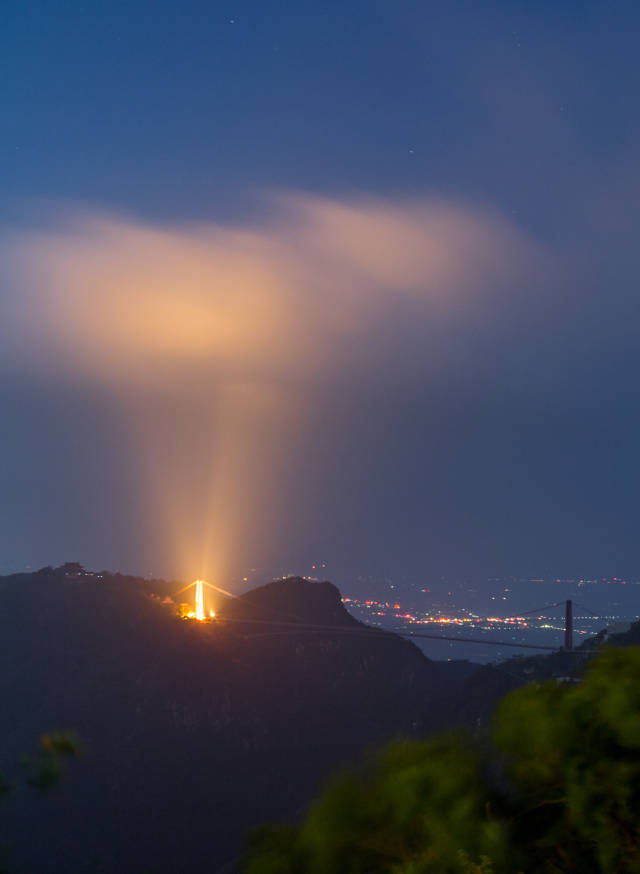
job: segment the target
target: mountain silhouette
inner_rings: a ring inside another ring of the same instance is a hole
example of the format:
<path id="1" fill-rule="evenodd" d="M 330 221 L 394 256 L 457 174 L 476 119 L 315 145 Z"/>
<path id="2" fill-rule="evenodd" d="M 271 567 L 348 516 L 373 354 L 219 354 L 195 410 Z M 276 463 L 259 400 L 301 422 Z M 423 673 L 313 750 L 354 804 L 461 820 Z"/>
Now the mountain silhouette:
<path id="1" fill-rule="evenodd" d="M 336 586 L 293 577 L 269 583 L 236 598 L 215 597 L 216 620 L 202 623 L 179 619 L 171 596 L 182 584 L 87 571 L 71 562 L 59 568 L 0 578 L 0 678 L 2 767 L 33 749 L 44 732 L 71 731 L 81 738 L 82 756 L 69 769 L 55 798 L 35 798 L 27 792 L 16 793 L 2 812 L 0 842 L 11 845 L 15 866 L 34 872 L 152 872 L 161 873 L 213 871 L 240 852 L 248 829 L 260 823 L 296 818 L 335 768 L 355 763 L 365 750 L 400 736 L 417 736 L 462 723 L 476 725 L 505 691 L 536 678 L 552 662 L 545 656 L 493 668 L 431 661 L 412 643 L 392 633 L 369 628 L 346 613 Z"/>

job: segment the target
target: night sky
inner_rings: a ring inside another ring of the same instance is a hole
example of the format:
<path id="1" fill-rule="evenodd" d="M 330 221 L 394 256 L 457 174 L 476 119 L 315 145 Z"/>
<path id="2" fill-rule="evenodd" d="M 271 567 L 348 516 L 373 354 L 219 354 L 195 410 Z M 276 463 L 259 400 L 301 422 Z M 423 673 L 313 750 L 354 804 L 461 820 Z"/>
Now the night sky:
<path id="1" fill-rule="evenodd" d="M 0 175 L 0 572 L 77 559 L 89 567 L 189 578 L 199 574 L 235 585 L 249 567 L 308 573 L 315 562 L 327 562 L 326 576 L 342 581 L 359 574 L 422 580 L 437 576 L 640 576 L 639 498 L 640 228 L 638 9 L 636 4 L 591 2 L 238 2 L 7 2 L 0 13 L 0 78 L 3 94 Z"/>

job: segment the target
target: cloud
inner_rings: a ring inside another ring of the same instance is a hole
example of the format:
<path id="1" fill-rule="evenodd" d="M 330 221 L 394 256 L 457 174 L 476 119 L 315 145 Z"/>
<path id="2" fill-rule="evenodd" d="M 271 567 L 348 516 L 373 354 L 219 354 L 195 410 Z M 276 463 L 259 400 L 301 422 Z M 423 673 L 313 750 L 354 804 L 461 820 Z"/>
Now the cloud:
<path id="1" fill-rule="evenodd" d="M 166 385 L 168 380 L 205 376 L 209 380 L 286 378 L 293 373 L 320 376 L 337 372 L 345 352 L 357 344 L 364 352 L 380 330 L 389 330 L 389 319 L 398 300 L 421 302 L 423 314 L 437 313 L 510 283 L 537 258 L 533 245 L 511 225 L 494 213 L 442 202 L 395 203 L 371 199 L 343 201 L 297 194 L 275 195 L 271 218 L 262 224 L 165 227 L 80 211 L 49 229 L 13 236 L 3 248 L 20 288 L 21 299 L 10 293 L 2 320 L 7 348 L 12 348 L 19 366 L 59 370 L 69 378 L 95 379 L 107 384 Z"/>
<path id="2" fill-rule="evenodd" d="M 12 371 L 73 386 L 97 386 L 119 401 L 137 472 L 134 488 L 147 511 L 137 527 L 172 556 L 160 560 L 186 578 L 198 576 L 225 583 L 253 545 L 263 558 L 285 540 L 291 514 L 286 487 L 296 460 L 314 442 L 304 410 L 352 378 L 359 391 L 399 372 L 403 359 L 413 365 L 436 339 L 443 319 L 489 307 L 494 296 L 509 292 L 541 257 L 535 246 L 513 226 L 491 211 L 440 201 L 394 202 L 365 198 L 342 201 L 291 193 L 274 195 L 268 220 L 234 226 L 214 224 L 167 227 L 79 210 L 40 230 L 15 234 L 3 241 L 3 259 L 9 281 L 2 305 L 0 355 L 11 359 Z"/>

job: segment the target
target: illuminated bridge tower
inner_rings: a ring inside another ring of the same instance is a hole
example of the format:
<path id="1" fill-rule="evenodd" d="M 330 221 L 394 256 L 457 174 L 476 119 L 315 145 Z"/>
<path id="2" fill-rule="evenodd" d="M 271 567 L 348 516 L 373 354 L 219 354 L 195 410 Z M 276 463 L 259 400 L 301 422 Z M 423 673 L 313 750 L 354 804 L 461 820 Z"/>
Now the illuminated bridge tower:
<path id="1" fill-rule="evenodd" d="M 197 620 L 204 620 L 204 589 L 202 580 L 196 580 L 195 603 L 195 612 Z"/>

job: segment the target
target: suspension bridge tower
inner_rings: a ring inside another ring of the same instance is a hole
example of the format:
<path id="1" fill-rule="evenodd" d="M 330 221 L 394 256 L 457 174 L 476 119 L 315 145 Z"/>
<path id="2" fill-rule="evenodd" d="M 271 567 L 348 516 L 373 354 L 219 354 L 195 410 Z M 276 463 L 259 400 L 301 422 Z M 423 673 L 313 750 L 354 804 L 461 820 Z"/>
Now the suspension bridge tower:
<path id="1" fill-rule="evenodd" d="M 572 599 L 567 599 L 565 606 L 565 627 L 564 646 L 565 650 L 573 650 L 573 624 L 572 603 Z"/>

